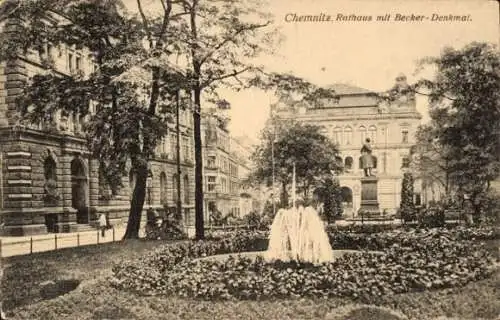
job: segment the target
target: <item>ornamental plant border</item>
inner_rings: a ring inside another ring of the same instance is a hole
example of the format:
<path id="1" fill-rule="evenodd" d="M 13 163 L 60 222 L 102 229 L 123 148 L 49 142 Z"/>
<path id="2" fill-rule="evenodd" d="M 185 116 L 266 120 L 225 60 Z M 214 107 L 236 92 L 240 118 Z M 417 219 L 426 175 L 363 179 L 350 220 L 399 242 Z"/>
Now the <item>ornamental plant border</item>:
<path id="1" fill-rule="evenodd" d="M 492 272 L 494 264 L 491 255 L 479 246 L 461 238 L 474 236 L 474 232 L 456 232 L 452 230 L 436 229 L 425 231 L 380 233 L 368 235 L 337 232 L 328 234 L 335 249 L 363 249 L 385 251 L 383 255 L 364 252 L 357 254 L 347 254 L 336 261 L 318 266 L 298 263 L 266 263 L 261 259 L 234 257 L 224 261 L 196 260 L 196 258 L 220 254 L 262 250 L 266 248 L 267 233 L 263 232 L 239 232 L 227 237 L 203 242 L 186 241 L 158 248 L 139 260 L 125 262 L 114 267 L 111 283 L 116 287 L 148 295 L 165 294 L 204 299 L 265 299 L 301 297 L 305 296 L 320 297 L 338 296 L 367 301 L 382 295 L 459 286 L 487 277 Z"/>

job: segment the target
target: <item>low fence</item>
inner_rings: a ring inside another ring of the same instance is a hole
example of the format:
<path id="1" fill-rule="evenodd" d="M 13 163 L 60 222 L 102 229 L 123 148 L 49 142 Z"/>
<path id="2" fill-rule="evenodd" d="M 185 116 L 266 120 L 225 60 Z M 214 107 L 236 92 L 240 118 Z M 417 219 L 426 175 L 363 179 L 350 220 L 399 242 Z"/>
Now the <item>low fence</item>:
<path id="1" fill-rule="evenodd" d="M 245 224 L 241 224 L 239 225 L 223 225 L 219 226 L 211 225 L 205 226 L 205 231 L 221 231 L 242 230 L 248 230 L 253 229 L 259 227 L 255 225 Z"/>
<path id="2" fill-rule="evenodd" d="M 62 233 L 57 233 L 41 236 L 24 237 L 18 240 L 14 239 L 2 240 L 0 238 L 0 248 L 1 256 L 5 257 L 19 255 L 31 254 L 38 252 L 51 251 L 66 248 L 95 245 L 120 241 L 122 237 L 121 230 L 117 231 L 114 227 L 105 231 L 105 236 L 103 237 L 100 230 L 77 233 L 66 234 Z"/>

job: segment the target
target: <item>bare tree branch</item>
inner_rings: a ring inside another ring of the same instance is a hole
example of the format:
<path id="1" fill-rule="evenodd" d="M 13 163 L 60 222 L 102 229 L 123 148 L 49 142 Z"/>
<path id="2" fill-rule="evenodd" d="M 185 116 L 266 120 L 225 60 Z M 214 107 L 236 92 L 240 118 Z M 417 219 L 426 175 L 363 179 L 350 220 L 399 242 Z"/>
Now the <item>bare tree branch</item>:
<path id="1" fill-rule="evenodd" d="M 153 46 L 153 41 L 151 32 L 147 18 L 144 13 L 141 2 L 141 0 L 137 0 L 137 4 L 139 12 L 143 21 L 144 27 L 146 32 L 150 47 L 151 49 Z"/>
<path id="2" fill-rule="evenodd" d="M 213 82 L 222 80 L 233 77 L 234 78 L 235 78 L 239 75 L 253 68 L 250 67 L 247 67 L 238 71 L 235 70 L 231 73 L 227 74 L 217 77 L 210 78 L 206 81 L 202 83 L 202 87 L 206 87 L 213 83 Z"/>
<path id="3" fill-rule="evenodd" d="M 163 44 L 163 38 L 170 21 L 170 16 L 172 9 L 172 1 L 170 0 L 165 0 L 166 4 L 162 1 L 162 3 L 164 6 L 164 14 L 162 26 L 160 32 L 158 36 L 158 40 L 156 44 L 156 48 L 160 48 Z"/>

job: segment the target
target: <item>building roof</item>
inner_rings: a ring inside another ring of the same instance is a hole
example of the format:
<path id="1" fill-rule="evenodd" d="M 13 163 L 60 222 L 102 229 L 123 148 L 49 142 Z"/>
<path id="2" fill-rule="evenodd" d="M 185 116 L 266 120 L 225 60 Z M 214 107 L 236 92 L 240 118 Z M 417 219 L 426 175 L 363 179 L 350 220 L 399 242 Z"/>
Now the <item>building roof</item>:
<path id="1" fill-rule="evenodd" d="M 349 84 L 341 83 L 337 83 L 330 85 L 326 86 L 327 89 L 333 89 L 337 95 L 349 95 L 368 94 L 372 94 L 375 92 L 366 89 L 355 86 Z"/>

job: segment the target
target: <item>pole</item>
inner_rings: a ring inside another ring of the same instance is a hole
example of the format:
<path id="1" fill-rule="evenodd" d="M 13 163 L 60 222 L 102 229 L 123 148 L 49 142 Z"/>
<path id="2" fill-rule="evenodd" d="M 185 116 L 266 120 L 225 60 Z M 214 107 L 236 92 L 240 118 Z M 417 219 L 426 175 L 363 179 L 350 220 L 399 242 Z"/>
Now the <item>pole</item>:
<path id="1" fill-rule="evenodd" d="M 296 202 L 296 165 L 294 161 L 293 165 L 292 180 L 292 208 L 295 208 Z"/>
<path id="2" fill-rule="evenodd" d="M 270 105 L 271 117 L 273 130 L 271 143 L 271 147 L 272 167 L 272 200 L 273 212 L 273 216 L 275 216 L 276 212 L 276 207 L 275 194 L 276 190 L 275 185 L 275 166 L 274 149 L 274 145 L 276 138 L 276 133 L 275 120 L 273 111 L 273 107 L 274 106 Z"/>
<path id="3" fill-rule="evenodd" d="M 384 161 L 384 172 L 386 175 L 387 171 L 387 159 L 388 137 L 388 126 L 386 126 L 385 129 L 385 144 Z"/>
<path id="4" fill-rule="evenodd" d="M 273 213 L 273 217 L 276 213 L 275 189 L 275 168 L 274 149 L 274 135 L 271 144 L 271 148 L 272 166 L 272 199 Z"/>
<path id="5" fill-rule="evenodd" d="M 178 217 L 182 217 L 182 213 L 181 190 L 181 180 L 180 147 L 180 89 L 178 89 L 176 93 L 176 155 L 177 159 L 176 163 L 177 167 L 177 181 L 175 182 L 177 186 L 177 198 L 176 205 Z"/>

